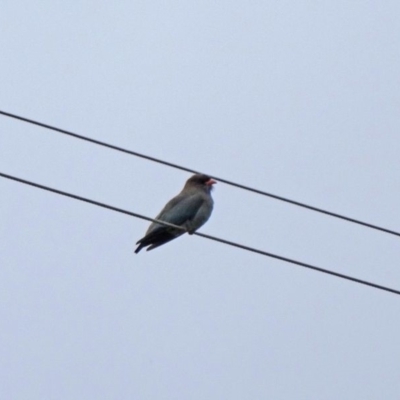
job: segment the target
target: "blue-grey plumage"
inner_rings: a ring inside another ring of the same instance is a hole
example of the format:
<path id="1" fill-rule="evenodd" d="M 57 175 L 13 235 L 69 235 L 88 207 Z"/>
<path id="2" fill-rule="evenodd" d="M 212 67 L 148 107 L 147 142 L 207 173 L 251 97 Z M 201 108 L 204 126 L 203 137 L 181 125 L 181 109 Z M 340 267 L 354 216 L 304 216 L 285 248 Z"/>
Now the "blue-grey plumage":
<path id="1" fill-rule="evenodd" d="M 212 185 L 217 182 L 208 176 L 201 174 L 197 174 L 188 179 L 182 191 L 175 197 L 169 201 L 155 219 L 167 222 L 185 228 L 184 230 L 166 226 L 155 222 L 151 223 L 144 237 L 137 242 L 138 246 L 135 251 L 137 254 L 142 248 L 147 247 L 147 251 L 153 249 L 174 239 L 180 236 L 186 232 L 192 234 L 204 224 L 209 218 L 212 212 L 213 206 L 213 200 L 211 196 Z"/>

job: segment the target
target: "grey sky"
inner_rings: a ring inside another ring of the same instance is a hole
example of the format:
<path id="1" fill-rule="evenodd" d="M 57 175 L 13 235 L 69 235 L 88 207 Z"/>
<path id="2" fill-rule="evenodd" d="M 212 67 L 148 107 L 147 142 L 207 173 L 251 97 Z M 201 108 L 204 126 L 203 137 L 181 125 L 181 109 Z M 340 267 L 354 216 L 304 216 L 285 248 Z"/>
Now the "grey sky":
<path id="1" fill-rule="evenodd" d="M 400 3 L 396 1 L 219 1 L 127 1 L 114 2 L 4 1 L 0 13 L 1 88 L 0 108 L 180 164 L 396 230 L 400 229 L 399 197 L 400 112 Z M 400 388 L 400 297 L 195 237 L 183 237 L 149 253 L 133 254 L 134 244 L 148 227 L 143 221 L 0 179 L 1 200 L 0 283 L 0 398 L 20 400 L 63 399 L 294 399 L 298 400 L 399 399 Z M 396 288 L 400 289 L 400 239 L 219 184 L 214 192 L 215 208 L 210 220 L 201 231 Z M 49 131 L 0 117 L 0 171 L 154 217 L 165 203 L 180 190 L 189 174 L 67 138 Z"/>

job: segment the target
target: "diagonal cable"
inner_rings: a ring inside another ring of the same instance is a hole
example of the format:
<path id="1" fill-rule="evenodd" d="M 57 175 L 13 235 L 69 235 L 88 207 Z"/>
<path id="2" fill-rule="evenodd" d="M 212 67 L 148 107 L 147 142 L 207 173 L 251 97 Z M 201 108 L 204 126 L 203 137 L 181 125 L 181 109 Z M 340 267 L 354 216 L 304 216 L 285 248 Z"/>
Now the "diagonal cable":
<path id="1" fill-rule="evenodd" d="M 371 282 L 336 272 L 299 261 L 271 253 L 234 242 L 213 236 L 197 232 L 193 234 L 204 238 L 215 241 L 244 250 L 283 261 L 316 271 L 371 287 L 400 295 L 400 291 L 395 289 L 384 286 Z M 15 181 L 64 196 L 68 197 L 94 205 L 131 216 L 141 219 L 162 224 L 167 226 L 171 226 L 178 229 L 186 230 L 186 229 L 166 222 L 147 217 L 143 215 L 119 208 L 103 203 L 80 196 L 46 186 L 6 174 L 0 172 L 1 177 Z"/>
<path id="2" fill-rule="evenodd" d="M 38 126 L 64 134 L 71 137 L 85 141 L 134 156 L 165 165 L 173 168 L 192 173 L 199 173 L 201 172 L 186 167 L 157 158 L 101 141 L 66 130 L 17 115 L 0 110 L 0 114 L 5 116 Z M 255 193 L 307 209 L 313 211 L 327 215 L 376 230 L 400 237 L 400 232 L 392 230 L 357 219 L 316 207 L 301 202 L 277 195 L 261 190 L 240 184 L 223 178 L 218 177 L 212 174 L 206 174 L 218 181 L 234 187 Z"/>

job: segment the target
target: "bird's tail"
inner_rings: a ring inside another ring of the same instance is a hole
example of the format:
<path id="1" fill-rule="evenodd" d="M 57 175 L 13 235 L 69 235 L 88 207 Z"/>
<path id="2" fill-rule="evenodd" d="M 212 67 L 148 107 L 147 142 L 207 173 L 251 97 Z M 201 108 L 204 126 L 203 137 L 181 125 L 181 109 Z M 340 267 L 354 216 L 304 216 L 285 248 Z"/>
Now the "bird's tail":
<path id="1" fill-rule="evenodd" d="M 141 250 L 141 249 L 145 247 L 146 246 L 142 243 L 140 243 L 138 247 L 135 249 L 134 253 L 138 254 Z M 137 245 L 139 243 L 138 241 Z"/>

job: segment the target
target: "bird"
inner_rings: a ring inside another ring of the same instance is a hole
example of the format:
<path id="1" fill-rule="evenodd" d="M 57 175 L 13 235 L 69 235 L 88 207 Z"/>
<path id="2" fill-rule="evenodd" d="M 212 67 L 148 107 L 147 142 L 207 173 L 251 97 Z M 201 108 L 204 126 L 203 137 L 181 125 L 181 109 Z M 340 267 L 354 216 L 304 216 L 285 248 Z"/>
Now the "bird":
<path id="1" fill-rule="evenodd" d="M 182 227 L 184 230 L 167 226 L 156 222 L 151 223 L 144 237 L 135 244 L 139 246 L 134 250 L 137 255 L 144 247 L 148 251 L 160 246 L 186 233 L 192 234 L 208 221 L 213 209 L 213 200 L 211 196 L 211 192 L 216 181 L 207 175 L 203 174 L 195 174 L 187 180 L 181 192 L 169 201 L 155 219 Z"/>

